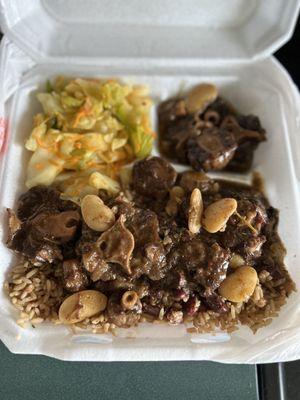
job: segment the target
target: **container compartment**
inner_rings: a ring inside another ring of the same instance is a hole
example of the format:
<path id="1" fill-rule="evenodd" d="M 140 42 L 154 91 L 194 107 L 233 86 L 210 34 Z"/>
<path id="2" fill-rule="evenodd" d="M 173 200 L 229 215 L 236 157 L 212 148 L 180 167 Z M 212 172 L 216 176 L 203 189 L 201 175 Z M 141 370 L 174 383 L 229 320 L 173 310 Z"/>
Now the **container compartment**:
<path id="1" fill-rule="evenodd" d="M 287 73 L 270 55 L 289 39 L 293 31 L 299 8 L 300 0 L 270 0 L 266 2 L 255 0 L 189 0 L 176 2 L 153 0 L 129 0 L 125 3 L 120 0 L 112 2 L 105 0 L 77 0 L 76 5 L 70 0 L 28 0 L 25 8 L 23 0 L 0 0 L 0 22 L 5 35 L 1 45 L 0 72 L 0 117 L 8 123 L 7 140 L 0 156 L 0 213 L 2 220 L 0 228 L 0 282 L 1 288 L 9 268 L 17 261 L 5 246 L 6 234 L 6 207 L 13 207 L 17 198 L 24 190 L 25 167 L 30 155 L 24 148 L 24 140 L 31 131 L 33 115 L 41 109 L 33 96 L 38 88 L 42 88 L 46 80 L 58 74 L 72 76 L 119 77 L 149 84 L 153 98 L 157 103 L 201 81 L 213 82 L 219 87 L 221 95 L 227 98 L 242 112 L 258 114 L 268 133 L 268 141 L 260 145 L 255 155 L 253 168 L 262 172 L 266 183 L 266 191 L 272 205 L 280 209 L 279 233 L 287 248 L 286 265 L 297 286 L 300 287 L 300 271 L 298 267 L 300 235 L 299 186 L 300 179 L 299 94 Z M 16 313 L 2 289 L 0 293 L 1 338 L 10 350 L 17 353 L 45 354 L 63 359 L 103 361 L 130 360 L 169 360 L 204 359 L 226 362 L 243 362 L 254 363 L 282 361 L 299 358 L 300 322 L 300 293 L 293 294 L 276 320 L 254 336 L 248 328 L 242 328 L 230 336 L 225 333 L 214 335 L 189 335 L 183 326 L 173 327 L 166 325 L 146 325 L 133 329 L 120 331 L 118 337 L 91 334 L 73 335 L 64 326 L 42 325 L 34 329 L 23 330 L 16 323 Z M 221 177 L 249 182 L 250 175 L 245 176 L 221 173 Z M 156 127 L 156 115 L 153 109 L 153 122 Z"/>
<path id="2" fill-rule="evenodd" d="M 268 141 L 261 144 L 255 155 L 253 169 L 261 171 L 265 179 L 267 195 L 272 205 L 280 209 L 280 219 L 279 232 L 287 248 L 286 264 L 291 275 L 299 288 L 300 284 L 300 272 L 298 265 L 300 235 L 299 230 L 299 197 L 292 148 L 298 143 L 295 130 L 296 112 L 295 105 L 298 101 L 292 84 L 280 67 L 272 59 L 246 66 L 217 67 L 202 65 L 192 68 L 159 67 L 135 65 L 121 66 L 113 62 L 109 69 L 105 63 L 96 65 L 67 67 L 63 64 L 53 65 L 37 65 L 24 74 L 20 80 L 15 80 L 15 92 L 10 100 L 11 104 L 9 116 L 10 124 L 7 149 L 2 160 L 3 164 L 2 187 L 0 203 L 2 221 L 0 253 L 2 269 L 0 275 L 0 285 L 4 281 L 7 270 L 17 261 L 12 259 L 12 254 L 4 245 L 6 230 L 5 207 L 13 207 L 17 198 L 24 190 L 25 167 L 29 158 L 29 153 L 24 148 L 24 141 L 31 131 L 33 115 L 39 111 L 40 107 L 35 97 L 37 90 L 43 88 L 46 80 L 60 74 L 70 76 L 117 77 L 125 81 L 140 82 L 149 85 L 155 104 L 184 90 L 199 82 L 213 82 L 218 86 L 220 94 L 236 105 L 241 112 L 257 114 L 267 131 Z M 13 352 L 40 353 L 67 359 L 94 360 L 127 360 L 129 352 L 131 360 L 186 359 L 210 359 L 228 362 L 256 362 L 261 359 L 276 360 L 280 351 L 280 359 L 293 358 L 293 354 L 288 351 L 288 341 L 294 342 L 294 336 L 300 337 L 299 293 L 293 294 L 277 319 L 254 335 L 245 327 L 230 335 L 221 332 L 216 335 L 189 335 L 184 326 L 173 327 L 166 325 L 145 324 L 129 330 L 120 330 L 117 337 L 105 335 L 95 335 L 84 333 L 73 336 L 66 327 L 43 324 L 34 329 L 22 330 L 15 322 L 16 313 L 2 290 L 0 295 L 2 327 L 1 338 Z M 250 174 L 245 176 L 227 173 L 217 173 L 210 176 L 221 176 L 225 178 L 249 182 Z M 154 105 L 153 116 L 153 123 L 156 128 L 156 114 Z M 251 348 L 255 344 L 255 354 Z M 270 351 L 272 347 L 278 351 Z"/>

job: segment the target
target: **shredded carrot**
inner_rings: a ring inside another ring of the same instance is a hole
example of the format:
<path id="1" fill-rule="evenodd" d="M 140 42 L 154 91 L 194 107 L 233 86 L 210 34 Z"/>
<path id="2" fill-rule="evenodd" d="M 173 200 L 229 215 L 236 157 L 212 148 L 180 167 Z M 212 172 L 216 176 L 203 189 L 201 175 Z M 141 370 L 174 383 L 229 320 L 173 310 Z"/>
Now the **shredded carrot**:
<path id="1" fill-rule="evenodd" d="M 117 179 L 119 175 L 120 171 L 120 170 L 123 166 L 127 164 L 128 160 L 125 160 L 123 159 L 110 164 L 107 164 L 106 167 L 106 174 L 110 176 L 113 179 Z"/>
<path id="2" fill-rule="evenodd" d="M 86 146 L 86 148 L 85 146 L 86 150 L 93 152 L 101 151 L 99 149 L 99 147 L 97 147 L 93 146 L 95 147 L 91 146 Z"/>
<path id="3" fill-rule="evenodd" d="M 47 149 L 51 149 L 53 147 L 52 145 L 48 145 L 44 144 L 44 143 L 39 137 L 35 137 L 36 140 L 38 144 L 41 148 Z"/>
<path id="4" fill-rule="evenodd" d="M 77 127 L 78 124 L 81 118 L 87 114 L 86 111 L 82 110 L 83 111 L 79 111 L 76 115 L 75 119 L 72 125 L 73 127 Z"/>
<path id="5" fill-rule="evenodd" d="M 58 149 L 58 144 L 56 141 L 53 146 L 53 151 L 56 153 Z"/>
<path id="6" fill-rule="evenodd" d="M 37 163 L 36 162 L 35 167 L 37 170 L 42 170 L 45 166 L 45 164 L 43 163 Z"/>
<path id="7" fill-rule="evenodd" d="M 86 184 L 85 182 L 80 182 L 82 183 L 78 183 L 77 186 L 78 189 L 82 189 Z"/>
<path id="8" fill-rule="evenodd" d="M 59 162 L 53 159 L 49 159 L 49 161 L 48 159 L 49 163 L 53 164 L 51 165 L 59 166 L 60 168 L 61 164 Z"/>
<path id="9" fill-rule="evenodd" d="M 117 163 L 113 163 L 112 165 L 111 163 L 111 167 L 110 176 L 112 179 L 116 179 L 118 171 L 118 168 Z"/>
<path id="10" fill-rule="evenodd" d="M 66 155 L 62 153 L 60 147 L 61 149 L 62 142 L 58 142 L 60 143 L 57 143 L 56 153 L 57 157 L 62 159 L 66 161 L 70 161 L 75 157 L 73 156 Z"/>
<path id="11" fill-rule="evenodd" d="M 69 191 L 68 195 L 69 194 L 72 198 L 73 197 L 79 196 L 79 191 L 75 189 L 73 191 Z"/>
<path id="12" fill-rule="evenodd" d="M 74 165 L 78 163 L 81 159 L 81 157 L 75 156 L 77 157 L 73 156 L 71 158 L 70 156 L 69 162 L 74 164 Z"/>
<path id="13" fill-rule="evenodd" d="M 141 146 L 138 142 L 135 146 L 136 153 L 137 151 L 138 153 L 141 149 Z"/>
<path id="14" fill-rule="evenodd" d="M 73 145 L 78 149 L 81 149 L 83 147 L 82 144 L 83 143 L 77 142 Z"/>
<path id="15" fill-rule="evenodd" d="M 93 162 L 95 161 L 91 161 L 89 162 L 85 165 L 89 168 L 93 168 L 99 166 L 99 163 Z"/>
<path id="16" fill-rule="evenodd" d="M 90 114 L 91 110 L 91 102 L 89 98 L 86 98 L 86 100 L 84 104 L 83 104 L 79 110 L 79 111 L 76 115 L 75 119 L 72 126 L 75 127 L 77 126 L 81 118 Z"/>

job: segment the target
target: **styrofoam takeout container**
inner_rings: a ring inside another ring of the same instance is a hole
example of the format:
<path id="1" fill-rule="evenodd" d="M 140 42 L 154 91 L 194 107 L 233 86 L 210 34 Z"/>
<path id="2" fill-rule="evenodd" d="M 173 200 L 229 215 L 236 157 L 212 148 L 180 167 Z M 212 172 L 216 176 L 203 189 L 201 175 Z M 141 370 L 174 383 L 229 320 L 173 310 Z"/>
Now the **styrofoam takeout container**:
<path id="1" fill-rule="evenodd" d="M 260 145 L 255 155 L 253 169 L 261 171 L 265 179 L 267 194 L 273 206 L 280 208 L 279 232 L 287 248 L 286 264 L 292 277 L 300 289 L 299 246 L 300 240 L 299 187 L 300 173 L 299 94 L 288 74 L 271 54 L 291 37 L 298 12 L 299 1 L 271 0 L 267 1 L 249 0 L 198 0 L 173 1 L 145 0 L 110 1 L 104 0 L 26 0 L 0 0 L 1 12 L 1 27 L 5 34 L 1 44 L 0 71 L 0 143 L 7 132 L 1 155 L 1 185 L 0 206 L 1 210 L 0 279 L 1 287 L 9 268 L 17 261 L 5 246 L 6 226 L 5 208 L 14 206 L 17 198 L 24 190 L 25 167 L 30 154 L 24 149 L 24 142 L 32 127 L 32 117 L 40 109 L 34 95 L 36 91 L 57 74 L 76 76 L 119 77 L 124 80 L 149 84 L 153 98 L 158 102 L 201 81 L 214 82 L 219 87 L 221 94 L 233 102 L 242 112 L 258 114 L 268 134 L 268 141 Z M 223 333 L 212 335 L 190 335 L 183 326 L 174 327 L 148 324 L 127 330 L 120 330 L 117 337 L 90 334 L 72 335 L 66 327 L 43 325 L 25 331 L 16 324 L 16 312 L 1 288 L 0 299 L 0 337 L 11 351 L 17 353 L 43 354 L 67 360 L 212 360 L 230 363 L 256 363 L 292 360 L 300 357 L 300 292 L 293 294 L 277 319 L 254 335 L 245 327 L 230 335 Z M 250 175 L 241 176 L 223 173 L 223 177 L 250 181 Z"/>

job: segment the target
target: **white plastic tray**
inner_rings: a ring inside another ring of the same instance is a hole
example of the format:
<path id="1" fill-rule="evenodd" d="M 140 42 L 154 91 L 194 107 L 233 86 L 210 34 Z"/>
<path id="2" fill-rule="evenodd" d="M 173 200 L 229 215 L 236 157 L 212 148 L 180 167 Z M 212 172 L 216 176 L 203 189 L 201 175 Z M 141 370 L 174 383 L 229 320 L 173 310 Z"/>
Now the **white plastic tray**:
<path id="1" fill-rule="evenodd" d="M 221 93 L 239 107 L 241 112 L 258 114 L 268 133 L 268 141 L 260 145 L 255 155 L 253 168 L 262 172 L 265 178 L 267 194 L 272 204 L 280 209 L 279 231 L 288 251 L 286 262 L 291 276 L 300 288 L 300 271 L 298 267 L 300 235 L 299 194 L 300 164 L 299 114 L 300 106 L 299 94 L 289 76 L 272 57 L 263 59 L 291 35 L 299 4 L 296 0 L 287 2 L 276 0 L 267 2 L 238 0 L 219 1 L 193 0 L 178 2 L 176 9 L 171 2 L 142 2 L 129 0 L 125 11 L 122 2 L 93 1 L 89 2 L 78 0 L 76 9 L 71 1 L 29 0 L 26 8 L 23 1 L 0 0 L 2 27 L 15 44 L 4 38 L 1 45 L 0 64 L 0 140 L 1 136 L 1 121 L 7 121 L 7 139 L 0 158 L 0 214 L 2 223 L 0 229 L 0 282 L 1 286 L 9 269 L 15 262 L 10 251 L 5 247 L 6 229 L 5 207 L 13 207 L 17 198 L 24 190 L 25 166 L 29 155 L 24 149 L 24 141 L 32 128 L 32 117 L 40 108 L 33 94 L 49 79 L 58 74 L 76 76 L 115 77 L 149 84 L 156 103 L 198 82 L 207 81 L 217 83 Z M 300 293 L 293 294 L 277 319 L 270 325 L 254 335 L 245 327 L 230 336 L 222 333 L 217 335 L 188 335 L 183 326 L 175 327 L 148 324 L 131 330 L 123 330 L 118 337 L 85 334 L 74 337 L 65 327 L 45 325 L 23 331 L 15 322 L 16 312 L 1 289 L 0 296 L 0 337 L 10 350 L 17 353 L 43 354 L 70 360 L 116 361 L 121 360 L 174 360 L 203 359 L 227 362 L 244 362 L 255 363 L 291 360 L 300 357 Z M 250 177 L 225 174 L 223 176 L 248 181 Z M 249 57 L 261 60 L 254 63 L 249 61 Z"/>
<path id="2" fill-rule="evenodd" d="M 299 201 L 292 148 L 297 146 L 295 125 L 299 100 L 289 79 L 274 60 L 270 59 L 250 66 L 222 67 L 201 67 L 201 73 L 197 68 L 183 71 L 161 71 L 153 68 L 141 70 L 140 66 L 128 69 L 115 67 L 109 72 L 109 76 L 119 76 L 123 79 L 150 84 L 152 97 L 158 102 L 195 83 L 203 81 L 215 82 L 224 96 L 239 106 L 240 111 L 258 114 L 268 133 L 268 141 L 260 146 L 255 155 L 254 168 L 262 172 L 265 178 L 267 194 L 272 204 L 281 209 L 279 230 L 288 250 L 286 262 L 293 278 L 300 286 L 300 272 L 298 265 L 300 235 L 299 231 L 300 219 L 298 210 L 295 206 Z M 246 327 L 230 336 L 224 333 L 213 336 L 187 334 L 183 326 L 177 327 L 151 325 L 147 324 L 134 329 L 120 331 L 120 336 L 114 337 L 86 334 L 78 336 L 71 335 L 67 328 L 48 325 L 26 330 L 17 326 L 13 317 L 16 313 L 3 292 L 0 296 L 2 326 L 0 332 L 1 338 L 13 352 L 42 353 L 65 359 L 121 360 L 192 359 L 211 359 L 228 362 L 257 362 L 291 358 L 295 356 L 294 349 L 290 352 L 287 344 L 288 338 L 294 343 L 293 335 L 300 339 L 300 321 L 299 294 L 293 294 L 278 319 L 254 335 Z M 1 220 L 5 221 L 5 207 L 13 207 L 18 196 L 25 189 L 23 183 L 26 163 L 29 155 L 24 149 L 24 141 L 31 129 L 33 116 L 40 108 L 34 96 L 37 89 L 43 87 L 46 79 L 61 73 L 76 76 L 108 76 L 105 66 L 77 66 L 72 68 L 61 65 L 52 66 L 36 65 L 16 82 L 16 90 L 13 96 L 9 116 L 10 125 L 7 149 L 3 157 L 3 178 L 1 184 L 0 208 L 2 213 Z M 12 264 L 12 254 L 1 242 L 0 249 L 1 272 L 0 281 L 3 282 L 6 272 Z M 1 240 L 5 239 L 5 229 L 1 229 Z M 250 176 L 245 176 L 241 179 L 247 180 Z"/>

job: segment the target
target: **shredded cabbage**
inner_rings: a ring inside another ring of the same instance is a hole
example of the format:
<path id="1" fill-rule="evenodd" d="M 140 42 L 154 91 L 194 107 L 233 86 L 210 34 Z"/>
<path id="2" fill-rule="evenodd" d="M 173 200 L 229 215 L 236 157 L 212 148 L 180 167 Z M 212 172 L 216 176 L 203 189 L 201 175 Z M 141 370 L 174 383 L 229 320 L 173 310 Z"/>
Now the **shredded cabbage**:
<path id="1" fill-rule="evenodd" d="M 33 153 L 28 165 L 27 182 L 28 187 L 40 184 L 50 185 L 60 181 L 59 177 L 69 171 L 72 173 L 71 192 L 95 191 L 96 187 L 101 188 L 107 187 L 108 191 L 114 192 L 120 188 L 116 180 L 119 170 L 122 166 L 130 163 L 136 158 L 143 158 L 150 154 L 153 143 L 153 134 L 150 121 L 150 110 L 152 103 L 146 87 L 123 84 L 115 80 L 77 79 L 69 79 L 62 76 L 56 78 L 54 82 L 46 81 L 46 92 L 36 94 L 44 113 L 35 115 L 33 129 L 25 144 L 26 149 Z M 89 171 L 94 168 L 96 175 L 79 175 L 85 171 Z M 64 178 L 64 191 L 67 191 L 66 181 Z M 99 171 L 102 167 L 106 167 L 106 171 Z M 105 175 L 112 175 L 107 181 Z"/>
<path id="2" fill-rule="evenodd" d="M 103 189 L 107 191 L 108 193 L 115 194 L 119 193 L 121 188 L 120 187 L 119 183 L 104 174 L 100 172 L 93 172 L 90 176 L 89 181 L 89 185 L 97 189 Z"/>

